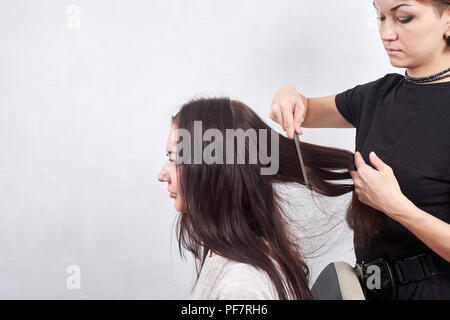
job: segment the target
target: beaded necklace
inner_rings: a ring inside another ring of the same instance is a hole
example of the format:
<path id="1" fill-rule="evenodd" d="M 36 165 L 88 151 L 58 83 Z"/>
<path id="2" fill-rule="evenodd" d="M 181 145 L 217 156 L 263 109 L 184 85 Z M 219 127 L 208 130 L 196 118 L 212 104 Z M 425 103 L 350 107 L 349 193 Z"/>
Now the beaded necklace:
<path id="1" fill-rule="evenodd" d="M 443 79 L 450 77 L 450 72 L 449 74 L 450 68 L 449 68 L 445 70 L 436 74 L 424 77 L 416 77 L 418 78 L 408 76 L 408 74 L 406 70 L 405 73 L 405 80 L 410 83 L 416 84 L 421 83 L 426 83 Z"/>

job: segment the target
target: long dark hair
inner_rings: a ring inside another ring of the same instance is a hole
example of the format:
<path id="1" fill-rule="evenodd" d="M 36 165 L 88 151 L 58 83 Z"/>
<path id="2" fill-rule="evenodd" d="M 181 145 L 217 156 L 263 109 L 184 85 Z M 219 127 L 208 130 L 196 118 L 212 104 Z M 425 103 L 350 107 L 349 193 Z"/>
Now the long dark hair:
<path id="1" fill-rule="evenodd" d="M 209 250 L 232 260 L 249 264 L 265 271 L 274 284 L 280 299 L 312 299 L 309 287 L 309 271 L 293 234 L 289 230 L 285 213 L 281 207 L 280 197 L 274 188 L 275 184 L 295 183 L 305 185 L 293 141 L 277 133 L 279 140 L 279 169 L 275 175 L 261 175 L 260 170 L 264 165 L 259 161 L 255 164 L 180 164 L 177 168 L 180 184 L 180 192 L 186 208 L 177 221 L 179 250 L 183 257 L 182 246 L 192 252 L 197 261 L 197 275 L 198 277 Z M 192 133 L 190 145 L 194 145 L 194 121 L 202 121 L 202 132 L 214 128 L 225 134 L 226 129 L 265 129 L 269 134 L 273 131 L 259 116 L 243 103 L 228 98 L 194 99 L 185 104 L 172 120 L 177 129 L 184 129 Z M 354 170 L 354 154 L 349 151 L 301 142 L 306 172 L 312 190 L 326 196 L 335 197 L 354 191 L 354 184 L 337 184 L 332 181 L 351 179 L 350 170 Z M 355 232 L 355 238 L 361 239 L 377 230 L 377 220 L 379 214 L 360 202 L 354 194 L 347 212 L 347 222 Z M 272 152 L 271 139 L 267 138 L 267 151 Z M 245 150 L 248 154 L 250 140 L 246 139 Z M 203 149 L 207 142 L 202 141 Z"/>

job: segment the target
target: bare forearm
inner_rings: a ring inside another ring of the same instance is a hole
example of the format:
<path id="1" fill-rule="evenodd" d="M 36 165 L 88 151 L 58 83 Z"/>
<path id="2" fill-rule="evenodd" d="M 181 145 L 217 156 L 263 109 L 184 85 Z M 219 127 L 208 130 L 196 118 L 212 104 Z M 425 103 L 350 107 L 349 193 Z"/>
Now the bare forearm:
<path id="1" fill-rule="evenodd" d="M 399 209 L 392 212 L 389 215 L 403 225 L 419 238 L 424 243 L 431 249 L 447 261 L 450 262 L 450 224 L 445 222 L 422 210 L 413 204 L 412 202 L 405 198 L 405 199 Z"/>
<path id="2" fill-rule="evenodd" d="M 306 128 L 354 128 L 340 113 L 337 108 L 335 101 L 335 95 L 313 98 L 308 98 L 300 94 L 301 98 L 304 105 L 307 106 L 306 110 L 307 110 L 304 122 L 303 122 L 302 126 Z"/>

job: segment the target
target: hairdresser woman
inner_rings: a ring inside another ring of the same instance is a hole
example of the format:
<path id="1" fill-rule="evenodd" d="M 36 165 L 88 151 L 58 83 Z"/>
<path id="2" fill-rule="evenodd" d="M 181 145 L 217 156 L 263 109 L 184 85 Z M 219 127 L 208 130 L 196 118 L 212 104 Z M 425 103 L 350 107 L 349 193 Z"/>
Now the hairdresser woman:
<path id="1" fill-rule="evenodd" d="M 355 171 L 351 171 L 355 187 L 355 195 L 382 218 L 381 228 L 362 246 L 355 244 L 356 268 L 363 281 L 369 277 L 367 267 L 374 264 L 381 268 L 381 287 L 374 288 L 361 280 L 367 299 L 450 299 L 450 81 L 450 0 L 375 0 L 373 4 L 377 14 L 381 39 L 392 66 L 406 69 L 405 75 L 392 73 L 369 83 L 359 85 L 336 95 L 317 98 L 307 98 L 290 85 L 283 87 L 275 94 L 270 111 L 270 118 L 279 123 L 291 139 L 295 133 L 302 135 L 301 126 L 308 128 L 356 128 Z M 359 220 L 360 225 L 372 223 L 368 213 Z M 358 221 L 352 225 L 355 232 L 358 227 Z"/>

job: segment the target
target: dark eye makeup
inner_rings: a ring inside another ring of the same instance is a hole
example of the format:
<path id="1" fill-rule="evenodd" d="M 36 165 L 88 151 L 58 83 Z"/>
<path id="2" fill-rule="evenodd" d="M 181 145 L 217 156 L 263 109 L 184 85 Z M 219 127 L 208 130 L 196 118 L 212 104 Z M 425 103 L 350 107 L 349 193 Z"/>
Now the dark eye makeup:
<path id="1" fill-rule="evenodd" d="M 169 161 L 176 164 L 176 160 L 175 159 L 171 159 L 170 156 L 171 155 L 167 152 L 166 151 L 166 155 L 169 159 Z"/>
<path id="2" fill-rule="evenodd" d="M 413 18 L 415 17 L 411 16 L 405 19 L 398 19 L 399 22 L 403 24 L 410 22 L 412 19 L 413 21 Z M 378 20 L 383 21 L 384 21 L 386 17 L 377 17 Z"/>
<path id="3" fill-rule="evenodd" d="M 400 19 L 398 20 L 402 23 L 407 23 L 411 21 L 412 19 L 413 21 L 413 16 L 412 16 L 410 17 L 409 17 L 405 19 Z"/>

